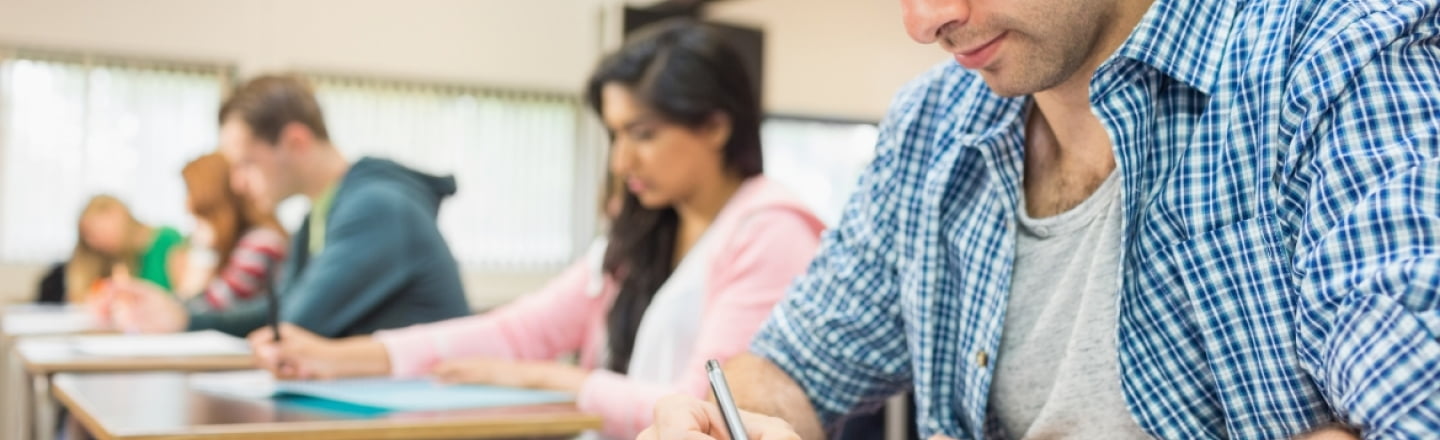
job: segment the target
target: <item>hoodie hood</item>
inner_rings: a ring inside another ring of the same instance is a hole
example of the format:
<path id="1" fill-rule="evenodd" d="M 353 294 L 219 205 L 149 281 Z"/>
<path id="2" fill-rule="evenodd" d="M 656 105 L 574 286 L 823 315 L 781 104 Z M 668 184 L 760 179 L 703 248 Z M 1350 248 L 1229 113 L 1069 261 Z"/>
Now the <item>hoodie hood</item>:
<path id="1" fill-rule="evenodd" d="M 781 184 L 763 175 L 757 175 L 746 180 L 737 190 L 722 210 L 721 216 L 725 217 L 726 223 L 734 226 L 740 224 L 759 213 L 770 211 L 789 211 L 798 216 L 817 233 L 824 230 L 826 226 L 802 201 Z M 716 223 L 712 223 L 712 228 L 720 223 L 718 217 Z"/>
<path id="2" fill-rule="evenodd" d="M 340 186 L 340 192 L 346 192 L 350 189 L 363 187 L 369 184 L 380 182 L 401 187 L 410 196 L 425 203 L 430 209 L 430 214 L 436 217 L 441 202 L 447 197 L 454 195 L 457 191 L 457 183 L 452 175 L 438 176 L 414 170 L 387 159 L 365 157 L 351 165 Z"/>

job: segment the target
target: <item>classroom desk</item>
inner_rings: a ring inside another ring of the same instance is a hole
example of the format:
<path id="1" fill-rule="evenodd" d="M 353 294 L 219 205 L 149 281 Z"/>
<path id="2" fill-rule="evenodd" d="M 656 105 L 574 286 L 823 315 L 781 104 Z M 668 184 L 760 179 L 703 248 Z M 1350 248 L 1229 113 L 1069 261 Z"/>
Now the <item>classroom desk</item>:
<path id="1" fill-rule="evenodd" d="M 59 305 L 26 305 L 7 306 L 0 313 L 0 429 L 0 439 L 13 440 L 29 440 L 37 437 L 31 434 L 33 417 L 29 403 L 32 384 L 19 357 L 13 353 L 14 345 L 23 337 L 51 335 L 102 332 L 102 328 L 94 324 L 88 313 L 79 307 Z"/>
<path id="2" fill-rule="evenodd" d="M 123 358 L 90 356 L 77 352 L 70 347 L 65 336 L 25 337 L 15 342 L 11 357 L 11 368 L 19 368 L 24 374 L 21 384 L 30 384 L 30 397 L 15 404 L 29 408 L 29 417 L 22 420 L 28 437 L 23 434 L 18 438 L 31 438 L 41 440 L 53 439 L 57 418 L 56 409 L 58 404 L 51 393 L 51 376 L 56 373 L 75 372 L 120 372 L 161 370 L 174 371 L 213 371 L 234 370 L 254 368 L 253 360 L 248 356 L 168 357 Z"/>
<path id="3" fill-rule="evenodd" d="M 261 439 L 346 440 L 394 439 L 555 439 L 572 437 L 584 431 L 599 428 L 601 423 L 597 416 L 581 413 L 572 404 L 558 404 L 447 411 L 386 413 L 340 409 L 301 399 L 241 398 L 193 390 L 188 382 L 189 374 L 176 372 L 145 372 L 141 373 L 113 373 L 57 374 L 53 381 L 54 394 L 81 423 L 100 440 L 238 440 Z"/>

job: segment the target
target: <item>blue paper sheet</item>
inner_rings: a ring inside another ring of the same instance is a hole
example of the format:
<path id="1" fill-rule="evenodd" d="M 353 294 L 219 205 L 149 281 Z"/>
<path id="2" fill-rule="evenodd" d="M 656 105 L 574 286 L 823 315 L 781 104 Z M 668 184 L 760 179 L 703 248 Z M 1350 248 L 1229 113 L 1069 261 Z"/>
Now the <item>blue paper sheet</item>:
<path id="1" fill-rule="evenodd" d="M 327 381 L 281 382 L 277 384 L 276 395 L 306 396 L 391 411 L 429 411 L 574 402 L 574 396 L 565 393 L 501 387 L 470 385 L 449 385 L 439 384 L 429 379 L 399 380 L 380 378 L 329 380 Z"/>

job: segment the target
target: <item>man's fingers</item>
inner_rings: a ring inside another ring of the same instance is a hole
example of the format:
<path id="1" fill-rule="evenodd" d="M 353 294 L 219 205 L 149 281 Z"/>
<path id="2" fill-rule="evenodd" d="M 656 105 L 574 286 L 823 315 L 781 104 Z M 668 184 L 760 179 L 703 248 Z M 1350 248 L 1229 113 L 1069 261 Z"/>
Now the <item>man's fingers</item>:
<path id="1" fill-rule="evenodd" d="M 653 427 L 646 431 L 650 437 L 640 437 L 645 440 L 729 440 L 730 436 L 717 404 L 710 402 L 704 402 L 689 396 L 676 395 L 664 398 L 657 402 Z M 800 440 L 789 423 L 781 419 L 751 412 L 741 411 L 742 422 L 749 437 L 754 440 Z"/>
<path id="2" fill-rule="evenodd" d="M 276 328 L 279 332 L 282 339 L 293 341 L 306 341 L 323 340 L 328 341 L 302 327 L 286 322 L 280 322 Z M 267 326 L 263 329 L 270 330 L 271 326 Z M 273 332 L 270 337 L 273 338 Z"/>
<path id="3" fill-rule="evenodd" d="M 251 332 L 247 337 L 247 339 L 253 347 L 273 342 L 274 331 L 270 327 L 266 326 L 267 327 L 262 327 Z"/>
<path id="4" fill-rule="evenodd" d="M 278 368 L 280 365 L 280 356 L 278 348 L 273 345 L 264 343 L 252 343 L 252 356 L 256 362 L 258 367 L 269 371 L 273 374 L 279 374 Z"/>
<path id="5" fill-rule="evenodd" d="M 653 432 L 656 440 L 681 440 L 692 439 L 715 440 L 728 440 L 729 436 L 725 433 L 718 409 L 714 404 L 696 399 L 690 396 L 677 394 L 665 397 L 657 402 L 654 412 Z"/>
<path id="6" fill-rule="evenodd" d="M 636 440 L 662 440 L 661 436 L 655 428 L 651 427 L 641 432 L 636 438 Z M 715 438 L 698 432 L 690 431 L 683 434 L 683 437 L 679 437 L 680 440 L 718 440 Z"/>
<path id="7" fill-rule="evenodd" d="M 278 364 L 275 371 L 277 378 L 288 380 L 309 379 L 309 377 L 304 377 L 300 368 L 292 363 L 286 364 Z"/>
<path id="8" fill-rule="evenodd" d="M 741 417 L 748 433 L 750 438 L 754 440 L 800 440 L 799 436 L 788 422 L 776 417 L 741 411 Z"/>

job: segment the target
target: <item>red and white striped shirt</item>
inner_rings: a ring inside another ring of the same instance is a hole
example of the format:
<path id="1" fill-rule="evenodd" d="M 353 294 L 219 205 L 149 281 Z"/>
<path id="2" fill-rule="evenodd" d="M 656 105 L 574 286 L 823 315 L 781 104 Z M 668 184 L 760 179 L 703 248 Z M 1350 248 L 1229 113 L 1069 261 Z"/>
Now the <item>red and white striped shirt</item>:
<path id="1" fill-rule="evenodd" d="M 288 240 L 281 232 L 268 228 L 261 227 L 252 229 L 242 236 L 230 256 L 228 263 L 217 274 L 203 293 L 204 302 L 211 309 L 217 311 L 224 310 L 244 302 L 263 296 L 267 285 L 266 280 L 274 276 L 287 252 Z"/>

